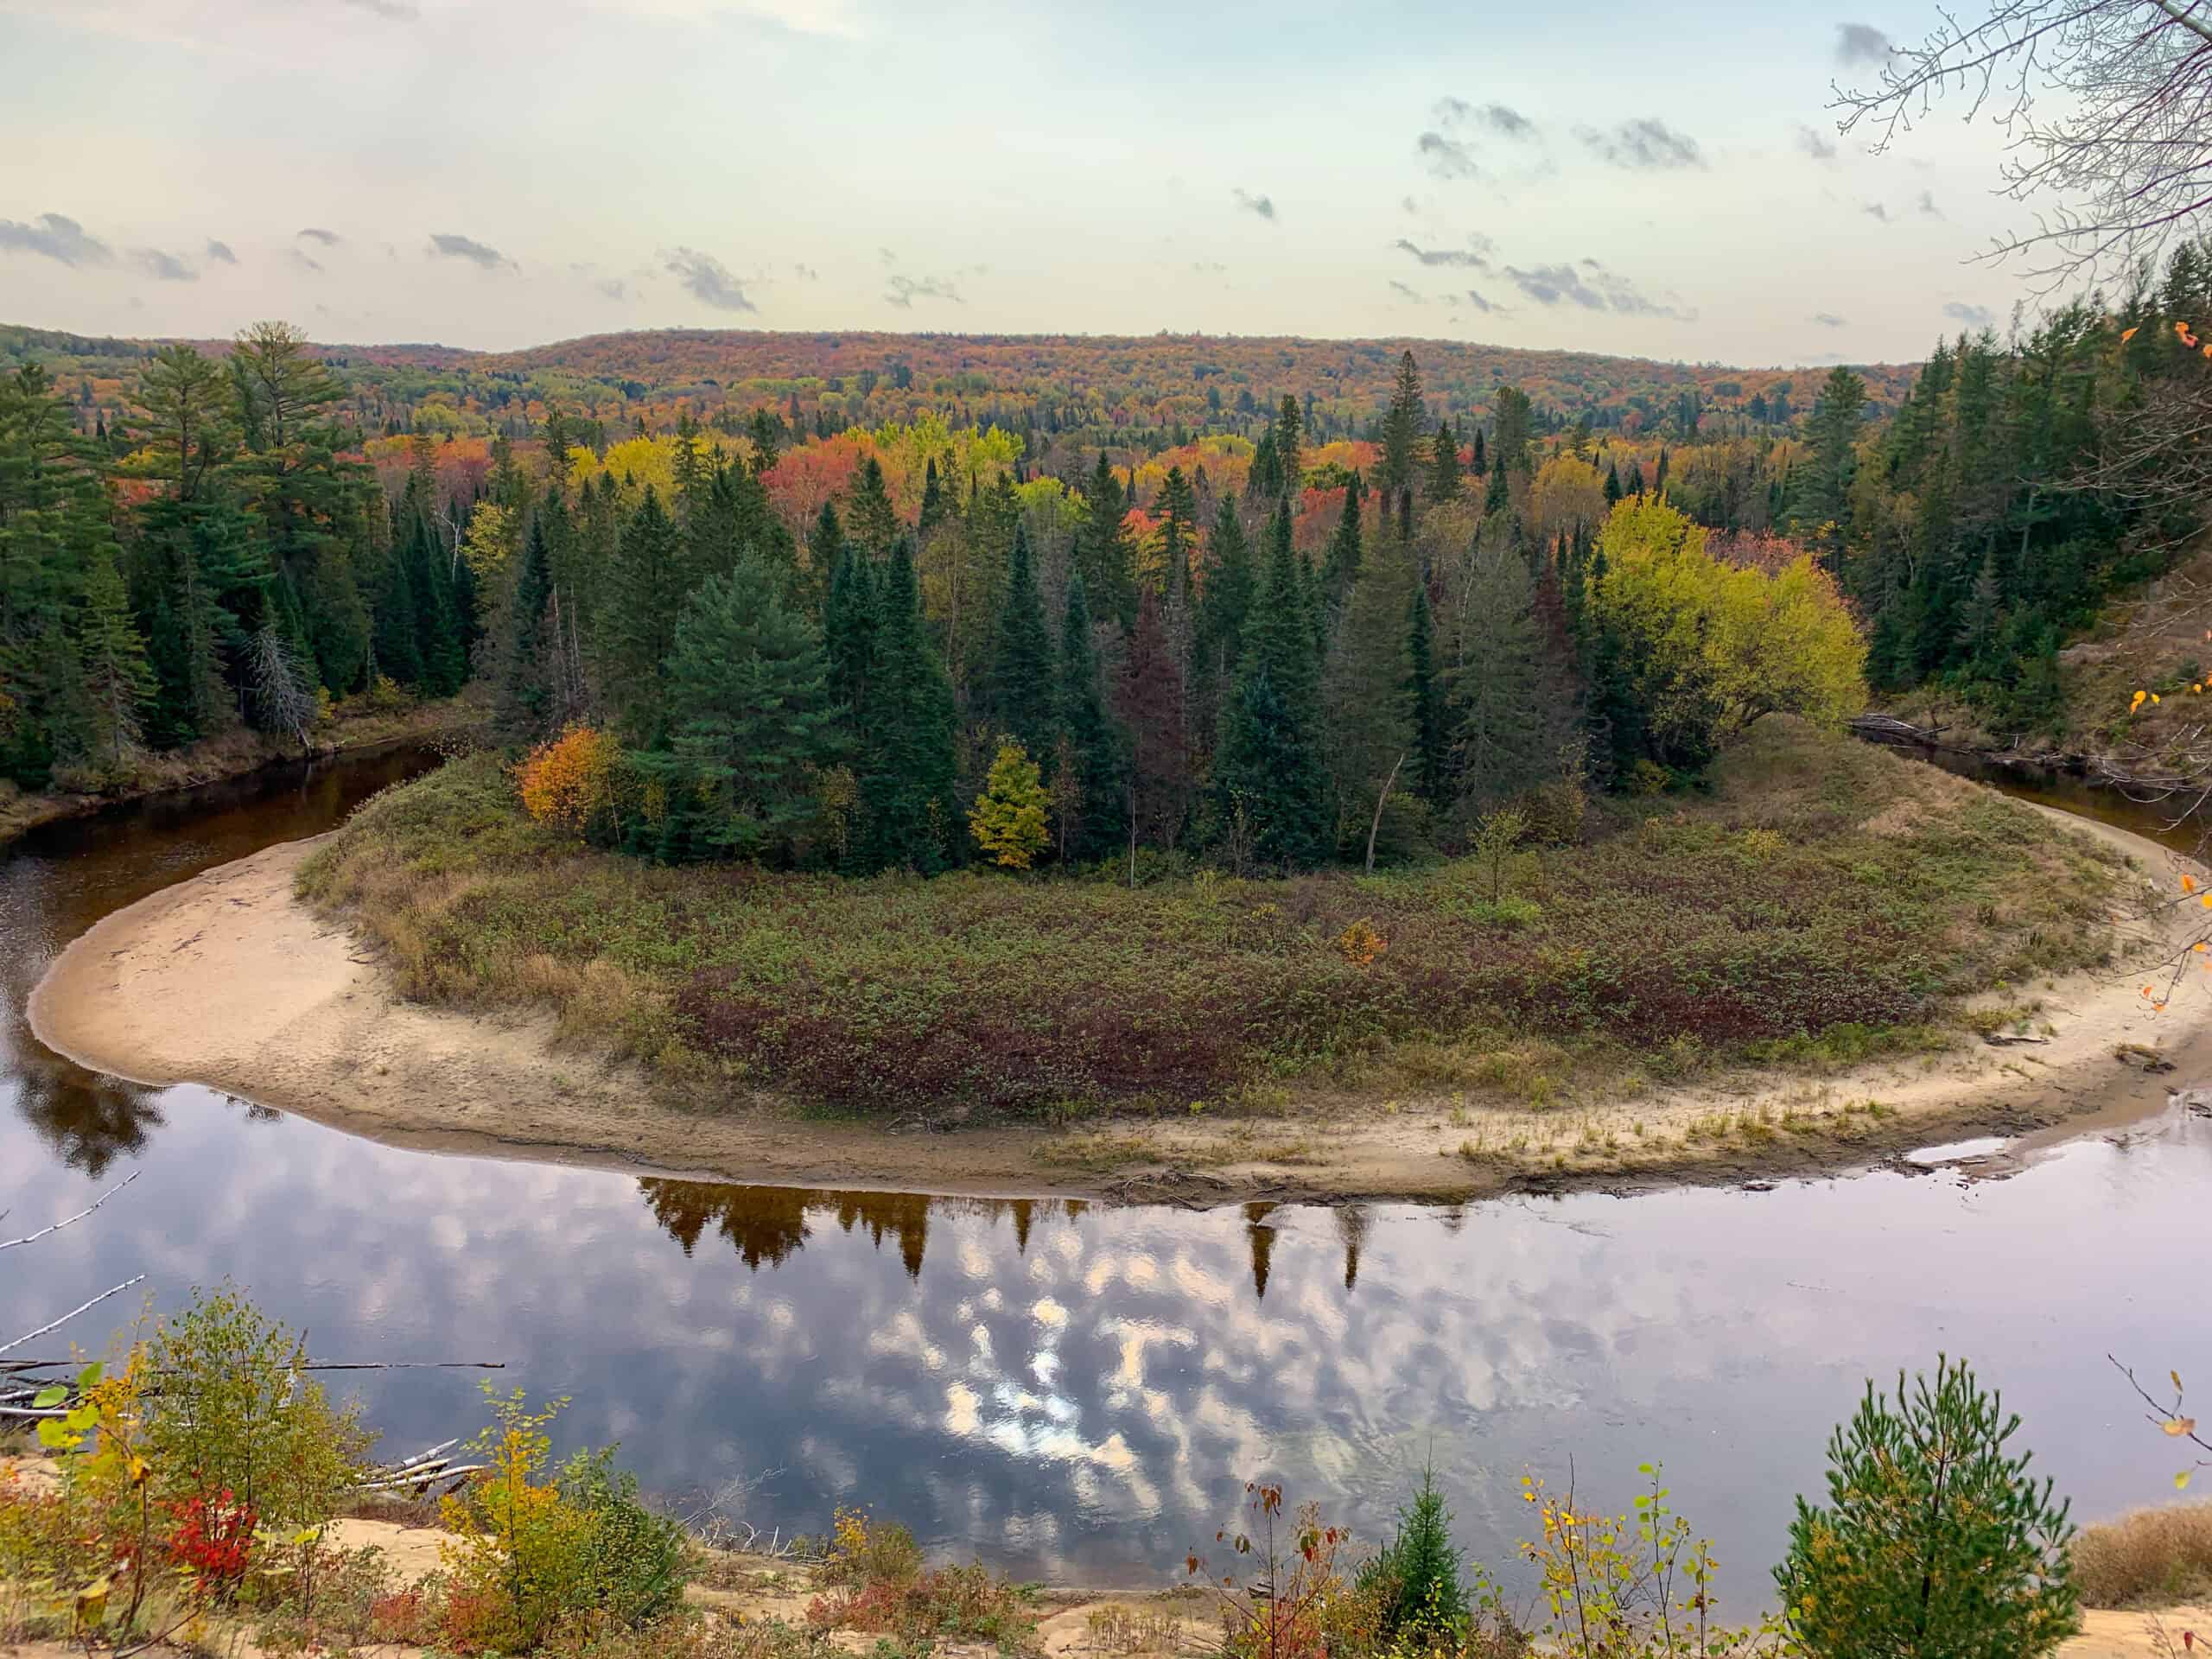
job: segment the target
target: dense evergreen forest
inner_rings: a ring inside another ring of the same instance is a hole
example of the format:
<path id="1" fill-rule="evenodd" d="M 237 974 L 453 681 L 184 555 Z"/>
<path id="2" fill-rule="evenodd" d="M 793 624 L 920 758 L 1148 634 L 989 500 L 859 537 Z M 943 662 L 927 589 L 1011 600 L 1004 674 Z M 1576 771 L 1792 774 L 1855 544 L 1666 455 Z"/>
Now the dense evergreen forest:
<path id="1" fill-rule="evenodd" d="M 27 787 L 99 779 L 131 755 L 248 727 L 307 737 L 337 701 L 445 696 L 480 681 L 537 811 L 662 860 L 737 855 L 813 868 L 938 869 L 977 857 L 1079 866 L 1197 852 L 1242 870 L 1397 858 L 1503 833 L 1571 836 L 1590 790 L 1678 787 L 1764 713 L 1850 714 L 1865 690 L 1944 677 L 2002 720 L 2032 725 L 2059 696 L 2056 649 L 2114 584 L 2157 571 L 2196 523 L 2190 503 L 2137 486 L 2132 416 L 2204 365 L 2171 320 L 2201 315 L 2212 267 L 2193 250 L 2122 304 L 2068 307 L 2020 339 L 1943 341 L 1908 391 L 1837 368 L 1803 402 L 1726 381 L 1738 405 L 1716 411 L 1694 386 L 1665 411 L 1569 410 L 1503 385 L 1475 410 L 1428 394 L 1414 352 L 1401 353 L 1388 397 L 1359 417 L 1296 386 L 1195 429 L 1070 424 L 1033 400 L 1014 430 L 932 412 L 839 427 L 823 397 L 626 403 L 622 420 L 533 398 L 495 430 L 451 400 L 372 417 L 356 368 L 281 325 L 257 325 L 226 348 L 163 346 L 99 387 L 25 362 L 0 388 L 0 772 Z M 857 391 L 917 392 L 906 365 L 890 359 Z"/>

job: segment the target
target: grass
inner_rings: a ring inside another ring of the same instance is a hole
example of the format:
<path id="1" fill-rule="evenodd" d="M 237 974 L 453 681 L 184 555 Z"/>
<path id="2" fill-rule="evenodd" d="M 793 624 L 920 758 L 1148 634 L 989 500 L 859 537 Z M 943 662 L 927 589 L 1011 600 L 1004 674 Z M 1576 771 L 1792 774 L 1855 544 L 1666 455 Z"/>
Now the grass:
<path id="1" fill-rule="evenodd" d="M 2212 1503 L 2139 1510 L 2114 1521 L 2082 1529 L 2072 1545 L 2074 1575 L 2085 1606 L 2109 1609 L 2159 1608 L 2212 1596 Z"/>
<path id="2" fill-rule="evenodd" d="M 377 798 L 302 868 L 302 894 L 327 912 L 346 913 L 384 948 L 404 995 L 463 1007 L 550 1009 L 560 1039 L 583 1052 L 637 1058 L 675 1094 L 719 1100 L 747 1090 L 833 1113 L 1071 1120 L 1105 1106 L 1247 1115 L 1313 1087 L 1376 1098 L 1468 1095 L 1544 1112 L 1573 1106 L 1599 1088 L 1630 1094 L 1745 1060 L 1826 1071 L 1878 1055 L 1928 1052 L 1961 1034 L 1963 998 L 2105 961 L 2118 860 L 2021 807 L 1907 760 L 1772 720 L 1719 766 L 1710 795 L 1609 804 L 1593 840 L 1523 857 L 1511 917 L 1488 905 L 1471 862 L 1442 862 L 1368 878 L 1333 871 L 1269 881 L 1201 877 L 1140 887 L 965 872 L 932 880 L 776 874 L 740 866 L 666 869 L 578 846 L 529 821 L 494 757 L 474 756 Z M 1355 961 L 1338 943 L 1359 921 L 1383 942 L 1372 961 Z M 1077 1166 L 1129 1150 L 1071 1141 L 1063 1155 Z"/>

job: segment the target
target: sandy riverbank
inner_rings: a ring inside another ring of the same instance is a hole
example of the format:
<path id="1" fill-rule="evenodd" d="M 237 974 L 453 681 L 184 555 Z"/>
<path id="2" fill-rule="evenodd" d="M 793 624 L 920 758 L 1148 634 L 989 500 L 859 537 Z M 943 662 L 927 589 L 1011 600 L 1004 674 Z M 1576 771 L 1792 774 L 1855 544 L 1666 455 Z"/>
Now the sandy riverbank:
<path id="1" fill-rule="evenodd" d="M 2178 950 L 2199 912 L 2171 906 L 2125 925 L 2134 972 L 2080 974 L 2012 994 L 2037 1006 L 2026 1033 L 1822 1077 L 1773 1070 L 1565 1109 L 1471 1108 L 1445 1100 L 1302 1101 L 1281 1116 L 1209 1119 L 1101 1118 L 1074 1132 L 1027 1128 L 930 1132 L 808 1119 L 760 1104 L 707 1105 L 660 1099 L 639 1073 L 555 1046 L 550 1020 L 500 1020 L 434 1009 L 399 1000 L 370 949 L 293 899 L 294 874 L 315 842 L 276 846 L 156 894 L 103 920 L 59 957 L 31 999 L 29 1016 L 41 1040 L 88 1065 L 151 1085 L 194 1081 L 397 1145 L 610 1165 L 769 1183 L 1167 1199 L 1408 1198 L 1459 1199 L 1503 1190 L 1748 1180 L 1875 1163 L 1931 1142 L 1970 1135 L 2106 1128 L 2163 1109 L 2171 1090 L 2212 1084 L 2212 988 L 2194 974 L 2162 1012 L 2140 994 L 2153 959 Z M 2137 861 L 2142 896 L 2175 893 L 2183 864 L 2147 840 L 2106 825 L 2078 825 Z"/>

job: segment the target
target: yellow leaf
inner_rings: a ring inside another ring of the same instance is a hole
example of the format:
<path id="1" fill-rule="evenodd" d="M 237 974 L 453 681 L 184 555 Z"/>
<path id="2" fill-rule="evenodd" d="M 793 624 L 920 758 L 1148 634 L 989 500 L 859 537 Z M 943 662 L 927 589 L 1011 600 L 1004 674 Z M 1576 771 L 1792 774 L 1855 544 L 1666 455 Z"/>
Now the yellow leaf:
<path id="1" fill-rule="evenodd" d="M 2183 1471 L 2177 1473 L 2174 1478 L 2175 1488 L 2178 1491 L 2186 1490 L 2190 1482 L 2191 1473 L 2188 1471 Z"/>
<path id="2" fill-rule="evenodd" d="M 2182 890 L 2184 893 L 2194 892 L 2196 885 L 2193 877 L 2184 873 L 2180 878 Z"/>
<path id="3" fill-rule="evenodd" d="M 2125 344 L 2130 340 L 2139 330 L 2136 327 L 2130 327 L 2123 332 L 2120 337 L 2120 343 Z"/>
<path id="4" fill-rule="evenodd" d="M 2192 1434 L 2196 1428 L 2196 1419 L 2186 1417 L 2176 1417 L 2168 1420 L 2162 1425 L 2164 1433 L 2170 1437 L 2179 1438 Z"/>

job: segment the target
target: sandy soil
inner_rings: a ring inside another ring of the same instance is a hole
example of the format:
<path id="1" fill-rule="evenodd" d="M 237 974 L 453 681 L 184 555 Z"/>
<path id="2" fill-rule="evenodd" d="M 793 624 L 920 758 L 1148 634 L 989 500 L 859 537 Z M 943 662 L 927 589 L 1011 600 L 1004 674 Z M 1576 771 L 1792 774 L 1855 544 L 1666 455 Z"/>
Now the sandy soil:
<path id="1" fill-rule="evenodd" d="M 1039 1128 L 929 1131 L 813 1121 L 752 1104 L 665 1103 L 639 1073 L 554 1046 L 550 1022 L 472 1017 L 397 1000 L 371 950 L 293 899 L 293 874 L 315 842 L 281 844 L 156 894 L 103 920 L 59 957 L 29 1001 L 40 1039 L 87 1065 L 152 1085 L 193 1081 L 397 1145 L 766 1182 L 1025 1196 L 1047 1193 L 1198 1202 L 1232 1198 L 1470 1198 L 1502 1190 L 1744 1180 L 1874 1163 L 1946 1138 L 2049 1130 L 2016 1151 L 1972 1154 L 1979 1173 L 2002 1174 L 2054 1138 L 2144 1119 L 2212 1077 L 2212 979 L 2192 973 L 2162 1012 L 2141 994 L 2155 959 L 2179 951 L 2198 909 L 2169 903 L 2146 921 L 2131 906 L 2127 971 L 2072 976 L 2012 994 L 2037 1006 L 2027 1032 L 1821 1078 L 1785 1071 L 1743 1075 L 1607 1102 L 1529 1109 L 1427 1099 L 1301 1102 L 1280 1118 L 1102 1118 L 1071 1134 Z M 2126 830 L 2068 820 L 2137 861 L 2141 899 L 2176 894 L 2183 861 Z"/>

